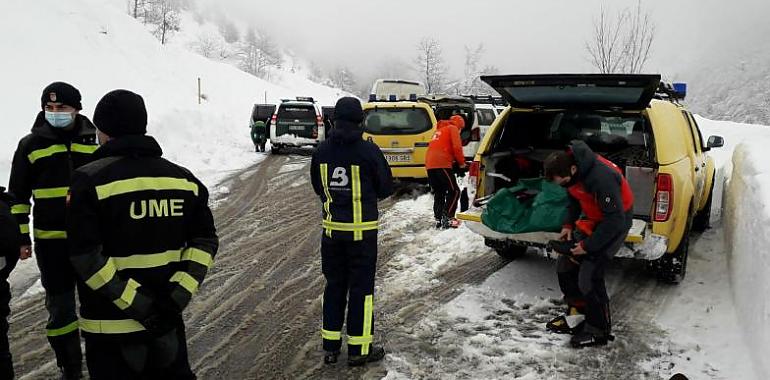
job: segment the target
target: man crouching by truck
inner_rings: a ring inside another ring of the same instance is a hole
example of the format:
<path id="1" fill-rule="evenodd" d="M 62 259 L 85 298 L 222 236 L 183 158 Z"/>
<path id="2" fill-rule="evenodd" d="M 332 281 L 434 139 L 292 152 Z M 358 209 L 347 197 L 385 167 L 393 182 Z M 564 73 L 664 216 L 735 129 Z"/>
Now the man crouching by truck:
<path id="1" fill-rule="evenodd" d="M 604 278 L 607 265 L 622 246 L 633 221 L 633 194 L 619 167 L 591 150 L 584 141 L 573 141 L 569 151 L 552 153 L 544 163 L 545 175 L 547 179 L 567 188 L 570 201 L 566 218 L 559 239 L 566 244 L 553 248 L 561 254 L 557 261 L 558 280 L 567 305 L 567 313 L 552 320 L 546 326 L 548 330 L 558 333 L 572 333 L 571 345 L 575 348 L 605 344 L 612 339 L 609 301 Z"/>

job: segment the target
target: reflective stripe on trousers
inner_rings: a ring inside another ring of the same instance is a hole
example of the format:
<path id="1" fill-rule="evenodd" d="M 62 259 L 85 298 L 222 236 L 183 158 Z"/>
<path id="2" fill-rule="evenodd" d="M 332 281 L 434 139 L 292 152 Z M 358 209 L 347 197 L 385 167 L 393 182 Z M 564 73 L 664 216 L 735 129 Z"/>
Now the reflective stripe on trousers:
<path id="1" fill-rule="evenodd" d="M 367 295 L 364 302 L 363 317 L 363 331 L 361 336 L 348 336 L 348 345 L 360 345 L 361 347 L 360 351 L 362 355 L 367 355 L 371 344 L 373 340 L 372 333 L 373 305 L 373 295 Z"/>

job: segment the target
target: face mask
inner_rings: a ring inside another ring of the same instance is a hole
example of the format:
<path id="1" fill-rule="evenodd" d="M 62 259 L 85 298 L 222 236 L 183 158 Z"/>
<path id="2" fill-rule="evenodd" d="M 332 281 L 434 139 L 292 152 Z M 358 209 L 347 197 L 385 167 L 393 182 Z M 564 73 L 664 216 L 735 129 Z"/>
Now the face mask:
<path id="1" fill-rule="evenodd" d="M 57 128 L 64 128 L 72 124 L 74 118 L 72 113 L 68 112 L 53 112 L 45 111 L 45 117 L 48 122 L 52 127 Z"/>

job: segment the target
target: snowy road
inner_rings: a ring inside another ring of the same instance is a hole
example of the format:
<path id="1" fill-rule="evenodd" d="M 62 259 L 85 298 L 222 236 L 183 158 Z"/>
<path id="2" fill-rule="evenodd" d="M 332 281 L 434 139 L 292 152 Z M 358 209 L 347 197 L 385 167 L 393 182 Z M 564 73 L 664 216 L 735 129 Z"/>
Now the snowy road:
<path id="1" fill-rule="evenodd" d="M 215 190 L 219 195 L 214 213 L 221 241 L 221 248 L 212 271 L 186 313 L 191 362 L 200 379 L 314 378 L 365 378 L 386 376 L 384 366 L 370 366 L 366 369 L 349 369 L 342 363 L 336 367 L 322 367 L 320 347 L 320 311 L 323 280 L 320 269 L 318 216 L 319 210 L 317 198 L 308 184 L 309 157 L 301 155 L 269 156 L 264 162 L 238 173 Z M 390 199 L 381 205 L 389 219 L 384 225 L 380 238 L 379 264 L 376 314 L 377 326 L 376 336 L 395 347 L 409 341 L 409 337 L 400 337 L 397 326 L 415 324 L 431 311 L 450 301 L 468 285 L 479 284 L 506 263 L 495 255 L 461 257 L 447 262 L 447 270 L 419 273 L 408 270 L 424 267 L 404 260 L 403 254 L 415 248 L 406 239 L 420 245 L 420 236 L 429 237 L 437 234 L 417 219 L 410 204 L 411 188 L 397 198 L 401 207 L 393 207 L 394 201 Z M 43 333 L 45 317 L 42 293 L 14 301 L 11 323 L 11 341 L 19 379 L 34 379 L 54 377 L 55 367 Z M 419 253 L 408 257 L 419 260 Z"/>
<path id="2" fill-rule="evenodd" d="M 616 261 L 607 280 L 613 299 L 615 333 L 619 338 L 606 349 L 573 350 L 567 347 L 567 337 L 548 334 L 542 326 L 561 309 L 552 260 L 533 253 L 509 264 L 484 245 L 482 239 L 465 228 L 440 232 L 431 228 L 431 197 L 409 189 L 380 205 L 383 210 L 375 307 L 376 340 L 384 342 L 389 352 L 386 362 L 361 369 L 349 369 L 343 364 L 322 367 L 320 347 L 320 313 L 323 279 L 320 269 L 318 218 L 320 208 L 308 182 L 309 156 L 272 156 L 232 177 L 217 188 L 215 215 L 222 246 L 213 269 L 186 314 L 191 361 L 200 379 L 322 378 L 457 379 L 495 378 L 614 379 L 622 376 L 631 379 L 660 378 L 683 368 L 717 379 L 727 378 L 728 369 L 706 354 L 708 336 L 698 336 L 697 327 L 714 330 L 707 314 L 731 315 L 727 285 L 713 282 L 725 265 L 720 227 L 692 240 L 690 273 L 684 285 L 676 287 L 657 283 L 640 262 Z M 45 316 L 41 294 L 14 301 L 11 338 L 18 373 L 22 379 L 46 378 L 54 374 L 54 364 L 43 334 Z M 690 316 L 695 308 L 704 312 Z"/>
<path id="3" fill-rule="evenodd" d="M 510 263 L 479 286 L 473 286 L 445 306 L 434 311 L 415 325 L 397 326 L 392 335 L 402 337 L 390 348 L 396 348 L 386 364 L 389 379 L 667 379 L 676 372 L 686 373 L 692 379 L 749 379 L 753 377 L 738 325 L 730 293 L 722 226 L 717 226 L 701 235 L 692 235 L 688 276 L 680 286 L 658 283 L 642 261 L 615 260 L 607 277 L 609 293 L 612 299 L 614 333 L 617 339 L 606 347 L 577 350 L 568 347 L 568 336 L 550 334 L 544 330 L 545 322 L 563 310 L 554 271 L 554 261 L 532 253 Z"/>

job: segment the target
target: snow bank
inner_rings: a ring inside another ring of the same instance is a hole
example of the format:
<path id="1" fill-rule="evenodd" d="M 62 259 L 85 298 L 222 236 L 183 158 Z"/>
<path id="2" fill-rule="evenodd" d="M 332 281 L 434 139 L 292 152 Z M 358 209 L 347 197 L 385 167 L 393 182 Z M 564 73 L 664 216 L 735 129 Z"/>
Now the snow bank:
<path id="1" fill-rule="evenodd" d="M 714 148 L 707 154 L 714 159 L 716 170 L 716 174 L 712 207 L 712 224 L 721 219 L 721 215 L 723 211 L 722 205 L 724 201 L 725 191 L 725 184 L 730 178 L 733 168 L 732 159 L 735 148 L 744 142 L 753 140 L 758 136 L 762 136 L 770 133 L 770 129 L 764 126 L 721 121 L 713 121 L 696 115 L 696 120 L 703 134 L 704 144 L 710 136 L 715 135 L 722 136 L 725 141 L 725 145 L 720 148 Z"/>
<path id="2" fill-rule="evenodd" d="M 738 145 L 732 160 L 734 168 L 728 187 L 725 206 L 727 245 L 730 249 L 728 262 L 736 308 L 756 367 L 755 370 L 760 378 L 770 378 L 770 364 L 765 357 L 770 350 L 770 261 L 770 209 L 770 156 L 766 153 L 770 138 L 770 129 L 766 135 Z"/>

